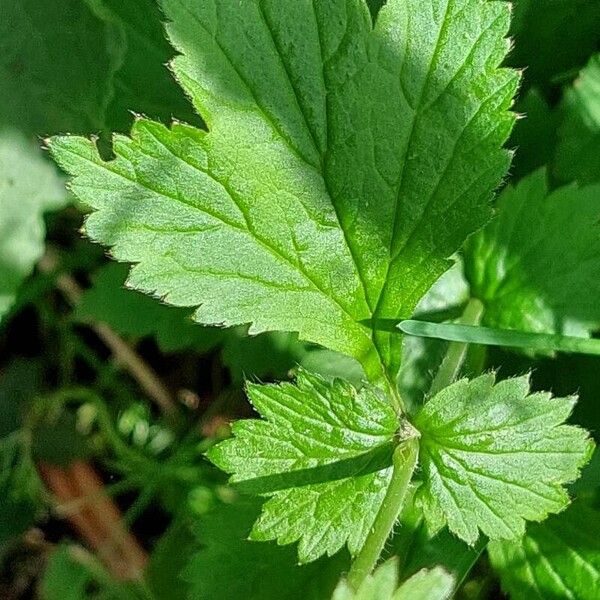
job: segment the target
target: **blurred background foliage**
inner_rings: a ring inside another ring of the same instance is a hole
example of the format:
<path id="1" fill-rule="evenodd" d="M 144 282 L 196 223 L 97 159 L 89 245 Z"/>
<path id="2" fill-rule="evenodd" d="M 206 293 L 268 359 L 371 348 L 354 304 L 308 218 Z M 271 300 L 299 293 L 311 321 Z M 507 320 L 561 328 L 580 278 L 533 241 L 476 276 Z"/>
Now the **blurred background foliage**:
<path id="1" fill-rule="evenodd" d="M 109 261 L 102 250 L 79 235 L 85 214 L 65 189 L 64 179 L 42 150 L 44 137 L 59 133 L 77 133 L 99 137 L 109 157 L 111 132 L 127 133 L 136 113 L 168 123 L 173 119 L 203 125 L 166 67 L 173 53 L 163 34 L 160 10 L 154 0 L 0 0 L 0 599 L 40 598 L 51 600 L 156 598 L 160 600 L 258 598 L 257 589 L 268 581 L 268 598 L 320 598 L 330 591 L 347 561 L 344 556 L 298 569 L 291 549 L 243 542 L 258 508 L 255 502 L 236 500 L 220 475 L 201 456 L 211 443 L 227 435 L 227 421 L 252 413 L 242 394 L 244 379 L 267 381 L 289 377 L 298 365 L 360 383 L 361 368 L 350 359 L 300 342 L 293 334 L 278 333 L 249 337 L 243 329 L 208 329 L 192 323 L 189 310 L 173 308 L 126 288 L 127 267 Z M 515 181 L 546 165 L 553 185 L 600 182 L 600 2 L 593 0 L 515 0 L 512 32 L 514 47 L 507 64 L 525 71 L 516 110 L 527 117 L 519 120 L 509 146 L 517 149 L 511 175 Z M 574 417 L 596 433 L 600 426 L 600 358 L 540 357 L 474 348 L 469 358 L 475 366 L 498 369 L 503 376 L 532 371 L 534 386 L 563 395 L 579 392 L 582 397 Z M 400 378 L 402 393 L 415 406 L 420 403 L 445 348 L 441 342 L 406 339 L 407 357 Z M 455 268 L 420 307 L 421 314 L 445 319 L 464 299 L 464 279 Z M 499 585 L 485 558 L 462 547 L 454 553 L 469 564 L 479 561 L 460 593 L 463 598 L 500 598 Z M 579 489 L 595 503 L 597 460 L 587 470 Z M 422 525 L 417 517 L 406 514 L 404 531 L 418 531 Z M 453 547 L 454 539 L 440 539 L 436 548 Z M 407 574 L 420 567 L 409 558 L 405 567 Z M 407 535 L 399 534 L 393 545 L 401 549 Z M 375 15 L 383 0 L 368 0 Z M 215 589 L 217 581 L 230 581 L 230 589 Z M 432 562 L 437 544 L 428 542 Z"/>

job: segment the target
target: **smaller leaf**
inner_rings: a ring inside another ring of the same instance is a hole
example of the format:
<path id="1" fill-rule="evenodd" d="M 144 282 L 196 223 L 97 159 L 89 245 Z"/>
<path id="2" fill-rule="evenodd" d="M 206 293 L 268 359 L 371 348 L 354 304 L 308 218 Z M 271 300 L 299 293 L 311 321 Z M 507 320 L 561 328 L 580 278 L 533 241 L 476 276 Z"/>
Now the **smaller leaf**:
<path id="1" fill-rule="evenodd" d="M 600 514 L 578 501 L 566 511 L 540 524 L 529 524 L 525 537 L 516 541 L 492 542 L 488 548 L 492 564 L 500 576 L 503 588 L 509 593 L 512 600 L 597 600 L 600 587 Z"/>
<path id="2" fill-rule="evenodd" d="M 415 418 L 415 425 L 421 434 L 421 463 L 423 471 L 423 484 L 417 492 L 417 499 L 423 508 L 428 521 L 435 529 L 447 523 L 451 531 L 471 545 L 477 541 L 480 530 L 491 539 L 513 539 L 523 535 L 526 520 L 542 520 L 550 513 L 560 512 L 570 500 L 562 485 L 578 478 L 580 468 L 590 459 L 594 444 L 583 429 L 563 424 L 573 409 L 575 398 L 552 398 L 549 393 L 529 393 L 529 377 L 520 377 L 496 383 L 494 374 L 487 374 L 471 381 L 462 380 L 444 389 L 430 400 Z"/>
<path id="3" fill-rule="evenodd" d="M 391 461 L 395 437 L 400 421 L 391 405 L 378 389 L 366 386 L 359 390 L 340 380 L 330 381 L 301 369 L 295 385 L 288 383 L 277 385 L 248 385 L 248 394 L 251 402 L 264 419 L 239 421 L 233 425 L 234 437 L 209 450 L 208 457 L 220 468 L 232 474 L 231 482 L 247 490 L 264 494 L 270 497 L 252 531 L 251 538 L 255 540 L 277 540 L 281 545 L 299 541 L 299 557 L 301 562 L 313 561 L 323 554 L 333 555 L 346 544 L 354 555 L 362 546 L 385 495 L 392 474 Z"/>
<path id="4" fill-rule="evenodd" d="M 366 579 L 357 591 L 353 591 L 346 581 L 342 581 L 337 587 L 332 600 L 447 600 L 451 595 L 454 585 L 454 578 L 443 569 L 438 567 L 430 570 L 423 569 L 411 577 L 398 588 L 398 567 L 396 559 L 391 559 L 382 565 L 371 575 Z"/>

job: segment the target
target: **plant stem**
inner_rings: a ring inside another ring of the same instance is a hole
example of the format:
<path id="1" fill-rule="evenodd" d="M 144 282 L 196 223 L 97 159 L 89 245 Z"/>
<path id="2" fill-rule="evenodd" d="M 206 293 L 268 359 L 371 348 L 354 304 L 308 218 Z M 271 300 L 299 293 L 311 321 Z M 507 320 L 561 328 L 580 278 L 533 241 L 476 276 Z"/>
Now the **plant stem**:
<path id="1" fill-rule="evenodd" d="M 373 570 L 377 562 L 402 508 L 417 461 L 419 445 L 417 438 L 411 438 L 401 443 L 395 450 L 393 460 L 393 471 L 391 481 L 380 509 L 377 514 L 371 530 L 361 550 L 354 561 L 348 575 L 348 582 L 353 589 L 358 590 L 365 579 Z"/>
<path id="2" fill-rule="evenodd" d="M 429 397 L 432 397 L 455 381 L 458 377 L 466 356 L 469 344 L 461 342 L 451 342 L 433 381 L 429 393 Z M 474 298 L 469 301 L 459 322 L 464 325 L 476 325 L 480 322 L 484 308 L 482 303 L 478 300 Z"/>

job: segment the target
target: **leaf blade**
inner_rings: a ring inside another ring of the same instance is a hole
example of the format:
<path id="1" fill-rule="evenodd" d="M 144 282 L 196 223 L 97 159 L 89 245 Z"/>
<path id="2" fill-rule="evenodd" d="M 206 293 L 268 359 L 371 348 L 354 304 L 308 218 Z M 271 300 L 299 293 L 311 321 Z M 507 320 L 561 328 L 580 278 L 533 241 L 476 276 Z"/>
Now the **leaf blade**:
<path id="1" fill-rule="evenodd" d="M 203 324 L 251 324 L 252 333 L 270 330 L 298 331 L 303 338 L 359 359 L 370 379 L 394 381 L 399 364 L 400 340 L 363 325 L 376 314 L 379 318 L 408 316 L 421 296 L 448 266 L 446 259 L 489 215 L 488 199 L 507 167 L 510 155 L 501 149 L 515 118 L 507 111 L 519 77 L 512 71 L 496 69 L 506 52 L 509 12 L 505 3 L 468 0 L 389 1 L 374 28 L 363 0 L 336 0 L 331 3 L 217 0 L 199 5 L 185 0 L 164 0 L 171 42 L 181 54 L 172 62 L 176 76 L 209 126 L 209 133 L 177 124 L 169 130 L 142 119 L 135 124 L 131 139 L 115 138 L 115 161 L 102 162 L 89 142 L 59 138 L 50 145 L 59 163 L 75 177 L 74 190 L 96 211 L 87 222 L 87 232 L 97 241 L 112 246 L 117 259 L 137 263 L 130 278 L 130 285 L 179 305 L 199 307 L 195 318 Z"/>
<path id="2" fill-rule="evenodd" d="M 385 495 L 391 476 L 391 444 L 398 428 L 398 419 L 393 409 L 376 389 L 367 387 L 358 391 L 348 384 L 338 380 L 331 382 L 300 369 L 296 384 L 248 386 L 248 397 L 264 420 L 237 421 L 233 427 L 234 438 L 221 443 L 209 451 L 208 458 L 220 468 L 232 474 L 231 483 L 251 485 L 262 478 L 282 480 L 286 488 L 258 490 L 269 497 L 250 537 L 256 540 L 277 540 L 281 545 L 299 541 L 300 562 L 312 561 L 325 553 L 331 556 L 347 543 L 351 553 L 356 553 L 362 545 Z M 364 470 L 365 457 L 382 453 L 387 460 Z M 312 471 L 323 471 L 329 476 L 316 480 L 304 477 Z M 343 467 L 342 462 L 354 463 L 350 471 Z M 363 468 L 356 471 L 356 463 Z M 296 476 L 304 478 L 299 483 Z"/>
<path id="3" fill-rule="evenodd" d="M 574 398 L 554 398 L 544 393 L 529 394 L 529 379 L 525 377 L 495 382 L 495 375 L 484 375 L 471 381 L 462 380 L 444 389 L 425 405 L 414 421 L 421 434 L 421 460 L 424 471 L 424 483 L 417 493 L 417 497 L 424 509 L 427 520 L 436 529 L 447 523 L 451 531 L 470 544 L 474 544 L 482 532 L 491 539 L 515 539 L 523 534 L 526 520 L 541 520 L 550 513 L 560 512 L 568 503 L 569 499 L 561 484 L 577 479 L 581 467 L 589 460 L 594 446 L 586 432 L 576 427 L 562 424 L 573 408 Z"/>

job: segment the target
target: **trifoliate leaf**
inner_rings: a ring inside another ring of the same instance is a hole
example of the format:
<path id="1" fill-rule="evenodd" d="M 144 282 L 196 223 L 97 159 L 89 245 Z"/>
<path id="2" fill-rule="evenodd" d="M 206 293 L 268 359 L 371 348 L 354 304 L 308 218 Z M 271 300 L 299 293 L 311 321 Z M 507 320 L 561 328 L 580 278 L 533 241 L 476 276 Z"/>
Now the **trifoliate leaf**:
<path id="1" fill-rule="evenodd" d="M 465 270 L 473 295 L 481 300 L 485 307 L 482 324 L 492 327 L 551 333 L 579 334 L 600 324 L 600 228 L 597 221 L 600 216 L 600 185 L 579 188 L 573 185 L 549 192 L 545 171 L 540 170 L 513 186 L 506 188 L 499 200 L 499 213 L 497 218 L 467 244 L 465 255 Z"/>
<path id="2" fill-rule="evenodd" d="M 115 28 L 98 20 L 83 0 L 0 0 L 0 123 L 0 127 L 9 125 L 27 134 L 96 133 L 104 126 L 106 111 L 113 94 L 112 75 L 119 65 L 119 56 L 113 52 Z"/>
<path id="3" fill-rule="evenodd" d="M 352 590 L 348 583 L 343 580 L 337 587 L 332 600 L 448 600 L 451 596 L 454 585 L 453 577 L 441 568 L 420 571 L 411 577 L 398 588 L 398 568 L 397 561 L 392 559 L 380 566 L 372 575 L 368 576 L 357 591 Z"/>
<path id="4" fill-rule="evenodd" d="M 481 531 L 491 539 L 517 538 L 524 533 L 526 520 L 540 520 L 565 508 L 570 500 L 562 484 L 577 479 L 580 469 L 591 456 L 593 444 L 581 428 L 562 424 L 570 414 L 575 402 L 575 398 L 552 398 L 549 393 L 529 393 L 529 379 L 524 376 L 495 383 L 495 375 L 487 374 L 471 381 L 462 380 L 442 390 L 427 403 L 415 419 L 415 425 L 421 434 L 420 459 L 423 472 L 423 483 L 416 494 L 428 520 L 435 528 L 447 523 L 451 531 L 470 544 L 475 543 Z"/>
<path id="5" fill-rule="evenodd" d="M 514 71 L 495 68 L 506 54 L 509 8 L 505 3 L 476 0 L 390 0 L 380 12 L 374 29 L 365 1 L 229 0 L 165 0 L 169 37 L 181 55 L 173 63 L 174 72 L 208 126 L 209 133 L 178 123 L 169 129 L 145 119 L 135 123 L 131 138 L 115 137 L 113 161 L 103 161 L 93 143 L 81 138 L 57 138 L 50 145 L 59 163 L 74 177 L 73 190 L 95 211 L 87 221 L 87 234 L 112 248 L 116 259 L 135 263 L 129 284 L 178 306 L 200 306 L 195 317 L 201 324 L 251 324 L 251 334 L 269 330 L 298 331 L 300 337 L 359 359 L 371 380 L 386 374 L 394 382 L 400 355 L 399 335 L 373 332 L 363 321 L 409 316 L 418 300 L 448 266 L 447 258 L 489 217 L 488 199 L 509 165 L 510 153 L 500 149 L 515 120 L 508 110 L 519 79 Z"/>
<path id="6" fill-rule="evenodd" d="M 596 600 L 600 586 L 600 514 L 578 501 L 563 513 L 552 517 L 541 524 L 529 523 L 526 534 L 522 539 L 512 542 L 492 542 L 488 548 L 492 564 L 500 576 L 503 587 L 513 600 Z"/>
<path id="7" fill-rule="evenodd" d="M 600 183 L 600 54 L 596 54 L 591 59 L 571 88 L 566 91 L 563 108 L 564 114 L 564 121 L 559 131 L 559 142 L 556 152 L 554 173 L 559 180 L 564 182 L 576 180 L 581 183 Z"/>
<path id="8" fill-rule="evenodd" d="M 365 387 L 358 391 L 349 384 L 340 380 L 331 382 L 300 369 L 296 384 L 266 385 L 248 385 L 248 394 L 251 402 L 264 420 L 245 420 L 236 422 L 232 428 L 234 437 L 212 448 L 207 456 L 220 468 L 233 475 L 230 481 L 245 490 L 270 496 L 250 536 L 255 540 L 277 540 L 281 545 L 299 541 L 298 553 L 301 562 L 308 562 L 324 554 L 333 555 L 346 544 L 353 555 L 361 548 L 384 497 L 392 472 L 393 439 L 399 427 L 399 422 L 394 410 L 376 388 Z"/>
<path id="9" fill-rule="evenodd" d="M 247 539 L 253 523 L 260 513 L 260 503 L 255 499 L 242 499 L 230 505 L 221 505 L 209 513 L 200 517 L 196 528 L 198 543 L 203 546 L 190 560 L 182 576 L 190 583 L 190 600 L 298 600 L 329 600 L 342 571 L 348 568 L 347 556 L 342 555 L 329 559 L 323 559 L 309 565 L 298 566 L 295 551 L 289 547 L 280 547 L 273 543 L 258 543 Z"/>
<path id="10" fill-rule="evenodd" d="M 45 228 L 43 218 L 44 212 L 59 209 L 66 201 L 66 192 L 64 186 L 52 165 L 44 160 L 38 148 L 15 131 L 0 129 L 0 321 L 14 302 L 18 288 L 22 282 L 32 271 L 36 262 L 41 258 L 44 250 Z"/>

